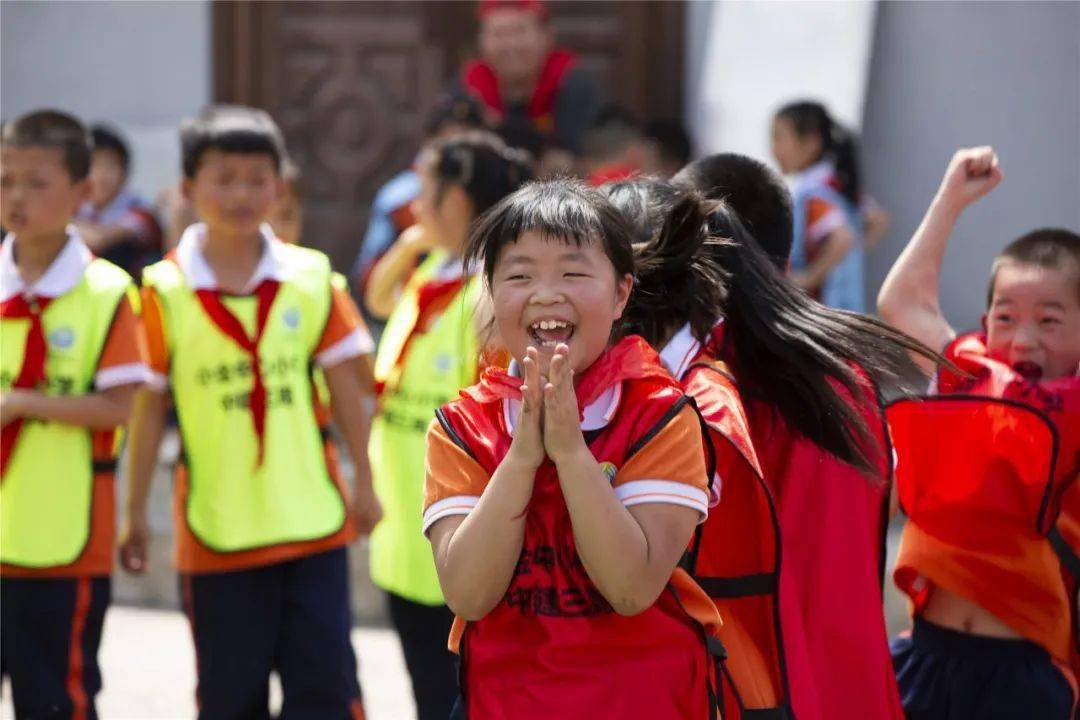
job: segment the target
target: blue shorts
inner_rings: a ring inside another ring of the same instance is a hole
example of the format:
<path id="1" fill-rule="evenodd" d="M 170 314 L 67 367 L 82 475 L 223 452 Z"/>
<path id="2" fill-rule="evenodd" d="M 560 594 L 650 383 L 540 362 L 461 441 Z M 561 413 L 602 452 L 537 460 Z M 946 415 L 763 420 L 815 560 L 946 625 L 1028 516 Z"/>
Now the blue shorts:
<path id="1" fill-rule="evenodd" d="M 908 720 L 1070 720 L 1073 702 L 1072 691 L 1066 679 L 1054 665 L 1048 652 L 1037 644 L 1021 639 L 1001 639 L 962 633 L 916 618 L 911 636 L 898 636 L 891 643 L 891 651 L 903 708 Z"/>

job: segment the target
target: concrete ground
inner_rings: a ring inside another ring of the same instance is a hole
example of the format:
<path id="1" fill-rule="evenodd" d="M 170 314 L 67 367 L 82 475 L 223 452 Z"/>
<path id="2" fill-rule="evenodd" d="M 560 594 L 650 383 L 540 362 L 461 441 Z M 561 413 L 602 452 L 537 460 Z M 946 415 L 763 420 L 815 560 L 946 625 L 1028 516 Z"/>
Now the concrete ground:
<path id="1" fill-rule="evenodd" d="M 195 666 L 189 625 L 183 615 L 175 611 L 112 606 L 106 617 L 100 656 L 104 683 L 97 705 L 101 720 L 191 720 L 196 714 L 194 695 Z M 366 627 L 353 630 L 352 639 L 358 655 L 367 716 L 369 720 L 413 720 L 415 712 L 400 646 L 391 629 Z M 14 719 L 9 687 L 5 685 L 0 707 L 0 720 Z M 280 692 L 275 679 L 272 688 L 271 707 L 280 707 Z"/>

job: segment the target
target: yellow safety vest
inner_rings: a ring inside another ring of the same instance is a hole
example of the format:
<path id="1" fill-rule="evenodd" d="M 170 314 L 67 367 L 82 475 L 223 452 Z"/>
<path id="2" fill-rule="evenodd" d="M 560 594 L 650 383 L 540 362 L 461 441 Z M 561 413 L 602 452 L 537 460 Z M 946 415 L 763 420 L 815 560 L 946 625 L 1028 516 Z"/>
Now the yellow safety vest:
<path id="1" fill-rule="evenodd" d="M 254 384 L 249 356 L 211 320 L 177 264 L 167 259 L 144 270 L 144 284 L 152 288 L 159 298 L 170 359 L 169 376 L 179 421 L 189 479 L 185 518 L 193 534 L 212 551 L 229 552 L 318 539 L 332 535 L 343 527 L 347 513 L 344 500 L 332 480 L 325 460 L 322 437 L 314 415 L 310 366 L 330 313 L 331 269 L 326 255 L 300 246 L 281 247 L 290 275 L 276 294 L 258 350 L 267 396 L 264 462 L 257 463 L 258 441 L 251 418 L 249 400 Z M 223 305 L 240 320 L 249 336 L 255 332 L 257 301 L 256 296 L 222 296 Z"/>
<path id="2" fill-rule="evenodd" d="M 372 580 L 382 588 L 416 602 L 432 605 L 445 603 L 440 590 L 429 543 L 422 533 L 423 490 L 425 475 L 426 431 L 437 408 L 458 396 L 458 391 L 476 381 L 480 347 L 475 328 L 475 311 L 482 287 L 479 278 L 470 278 L 426 332 L 413 333 L 419 311 L 419 289 L 436 276 L 440 267 L 449 260 L 445 251 L 435 251 L 413 273 L 381 337 L 375 364 L 375 380 L 385 386 L 372 427 L 369 455 L 375 489 L 385 514 L 371 536 L 370 563 Z M 407 340 L 406 355 L 398 361 Z"/>
<path id="3" fill-rule="evenodd" d="M 70 564 L 80 557 L 90 538 L 94 473 L 92 432 L 89 428 L 54 422 L 28 419 L 24 424 L 0 488 L 0 562 L 31 568 L 57 567 Z M 41 390 L 51 396 L 77 396 L 92 393 L 95 373 L 121 299 L 127 294 L 137 311 L 138 297 L 129 274 L 107 261 L 95 258 L 88 266 L 79 285 L 48 303 L 41 316 L 48 349 L 45 366 L 46 384 Z M 4 318 L 0 335 L 0 386 L 10 390 L 21 368 L 30 324 L 29 319 Z"/>

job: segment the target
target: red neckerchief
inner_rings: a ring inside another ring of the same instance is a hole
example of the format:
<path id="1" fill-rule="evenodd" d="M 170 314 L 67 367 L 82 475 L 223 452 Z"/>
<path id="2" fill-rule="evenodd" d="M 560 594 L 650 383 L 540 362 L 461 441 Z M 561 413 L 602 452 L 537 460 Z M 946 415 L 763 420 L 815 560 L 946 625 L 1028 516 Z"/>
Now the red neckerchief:
<path id="1" fill-rule="evenodd" d="M 416 337 L 429 331 L 434 322 L 438 319 L 463 287 L 469 278 L 463 274 L 454 278 L 443 280 L 436 279 L 426 282 L 418 289 L 417 300 L 417 317 L 404 342 L 393 365 L 394 372 L 403 364 L 409 347 Z M 385 382 L 378 382 L 375 389 L 378 397 L 385 389 Z"/>
<path id="2" fill-rule="evenodd" d="M 258 441 L 257 464 L 261 466 L 264 458 L 267 403 L 267 393 L 260 365 L 258 346 L 264 333 L 271 307 L 280 287 L 280 281 L 267 279 L 261 282 L 255 291 L 258 304 L 256 329 L 254 337 L 248 337 L 242 323 L 222 304 L 220 291 L 205 289 L 196 290 L 196 295 L 204 310 L 216 326 L 246 352 L 250 359 L 254 384 L 250 397 L 250 405 L 254 426 Z"/>
<path id="3" fill-rule="evenodd" d="M 25 345 L 22 363 L 19 373 L 13 384 L 12 388 L 31 389 L 46 381 L 45 366 L 47 348 L 42 321 L 42 315 L 52 298 L 38 296 L 28 301 L 21 293 L 0 304 L 0 317 L 14 319 L 30 319 L 30 326 Z M 24 422 L 22 417 L 11 422 L 0 431 L 0 479 L 5 474 Z"/>
<path id="4" fill-rule="evenodd" d="M 580 411 L 592 404 L 608 389 L 623 381 L 654 377 L 668 378 L 669 376 L 660 363 L 659 357 L 642 337 L 633 335 L 623 338 L 607 349 L 581 376 L 575 387 Z M 461 391 L 461 395 L 485 404 L 507 399 L 520 400 L 522 377 L 511 376 L 506 369 L 499 367 L 490 367 L 485 370 L 477 384 Z"/>
<path id="5" fill-rule="evenodd" d="M 572 52 L 562 49 L 553 49 L 546 59 L 526 109 L 527 116 L 535 121 L 552 114 L 557 94 L 567 73 L 577 63 L 577 56 Z M 506 110 L 499 86 L 498 78 L 491 66 L 482 60 L 474 60 L 466 64 L 463 70 L 462 83 L 466 89 L 480 100 L 501 119 L 505 116 Z"/>
<path id="6" fill-rule="evenodd" d="M 639 169 L 629 164 L 625 164 L 615 163 L 616 164 L 604 165 L 590 173 L 587 179 L 587 183 L 592 186 L 597 187 L 609 182 L 617 182 L 634 178 L 640 174 Z"/>

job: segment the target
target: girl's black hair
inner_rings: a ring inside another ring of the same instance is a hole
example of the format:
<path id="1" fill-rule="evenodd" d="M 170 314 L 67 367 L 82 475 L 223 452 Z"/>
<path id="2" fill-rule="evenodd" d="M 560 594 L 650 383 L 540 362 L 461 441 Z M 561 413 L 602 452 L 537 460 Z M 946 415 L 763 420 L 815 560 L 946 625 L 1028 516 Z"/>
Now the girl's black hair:
<path id="1" fill-rule="evenodd" d="M 481 215 L 496 203 L 533 177 L 531 159 L 527 153 L 509 147 L 493 133 L 478 130 L 461 133 L 435 142 L 428 146 L 421 157 L 421 164 L 430 170 L 438 181 L 440 189 L 439 195 L 440 199 L 448 186 L 454 184 L 461 186 L 471 201 L 476 215 Z"/>
<path id="2" fill-rule="evenodd" d="M 811 101 L 799 101 L 785 105 L 776 113 L 776 117 L 790 120 L 798 136 L 815 135 L 821 138 L 823 155 L 832 160 L 840 187 L 841 194 L 853 204 L 858 204 L 861 197 L 861 176 L 858 159 L 857 138 L 853 133 L 834 120 L 826 108 L 820 103 Z"/>
<path id="3" fill-rule="evenodd" d="M 696 339 L 705 344 L 717 319 L 724 319 L 722 358 L 731 365 L 743 394 L 774 408 L 790 428 L 841 460 L 870 474 L 880 461 L 883 450 L 851 398 L 866 398 L 869 390 L 862 372 L 875 385 L 903 387 L 902 378 L 910 377 L 915 367 L 907 353 L 913 352 L 941 361 L 936 353 L 910 337 L 873 318 L 861 314 L 828 308 L 791 283 L 754 241 L 735 214 L 723 204 L 704 200 L 694 190 L 647 178 L 607 185 L 606 193 L 637 228 L 638 281 L 624 317 L 628 330 L 642 334 L 655 347 L 661 347 L 680 326 L 689 323 Z"/>
<path id="4" fill-rule="evenodd" d="M 502 251 L 509 245 L 516 243 L 524 233 L 532 231 L 552 241 L 569 242 L 580 246 L 588 243 L 600 242 L 618 277 L 634 273 L 633 229 L 619 210 L 600 192 L 577 179 L 559 178 L 551 180 L 526 184 L 494 206 L 474 223 L 465 252 L 466 266 L 479 265 L 485 279 L 490 287 L 495 266 Z"/>

